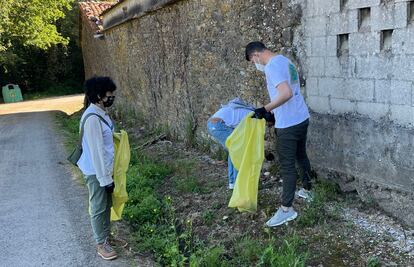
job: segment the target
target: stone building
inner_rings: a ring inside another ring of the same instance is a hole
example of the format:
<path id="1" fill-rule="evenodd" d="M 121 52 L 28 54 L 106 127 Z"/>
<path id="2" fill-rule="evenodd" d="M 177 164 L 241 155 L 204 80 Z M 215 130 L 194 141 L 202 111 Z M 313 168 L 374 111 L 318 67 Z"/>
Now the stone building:
<path id="1" fill-rule="evenodd" d="M 114 78 L 120 88 L 118 109 L 131 111 L 154 125 L 167 127 L 176 135 L 183 138 L 193 133 L 200 141 L 206 137 L 205 120 L 226 100 L 238 95 L 259 107 L 269 100 L 262 75 L 256 72 L 253 66 L 244 60 L 244 46 L 252 40 L 261 40 L 274 50 L 292 58 L 299 67 L 304 94 L 312 112 L 311 126 L 309 134 L 309 154 L 314 168 L 325 176 L 338 182 L 344 190 L 356 190 L 365 199 L 374 200 L 385 210 L 400 218 L 407 224 L 414 225 L 414 80 L 414 1 L 402 0 L 242 0 L 126 0 L 107 4 L 105 10 L 97 10 L 92 19 L 85 12 L 85 6 L 104 5 L 100 2 L 81 2 L 82 31 L 81 40 L 87 77 L 94 75 L 108 75 Z M 101 28 L 95 28 L 97 21 Z"/>

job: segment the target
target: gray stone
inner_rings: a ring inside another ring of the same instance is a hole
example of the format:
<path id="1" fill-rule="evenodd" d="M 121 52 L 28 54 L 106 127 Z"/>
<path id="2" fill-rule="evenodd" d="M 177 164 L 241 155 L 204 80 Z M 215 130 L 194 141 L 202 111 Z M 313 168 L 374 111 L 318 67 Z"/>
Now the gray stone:
<path id="1" fill-rule="evenodd" d="M 401 125 L 410 127 L 414 126 L 414 108 L 413 106 L 405 105 L 391 105 L 391 119 L 396 122 L 396 123 Z"/>
<path id="2" fill-rule="evenodd" d="M 391 81 L 389 80 L 383 79 L 385 80 L 379 80 L 379 79 L 375 81 L 375 102 L 378 103 L 391 103 Z"/>
<path id="3" fill-rule="evenodd" d="M 357 10 L 348 10 L 345 12 L 333 14 L 329 16 L 328 31 L 329 35 L 346 34 L 356 32 L 358 32 L 358 14 Z"/>
<path id="4" fill-rule="evenodd" d="M 307 61 L 308 67 L 308 76 L 312 77 L 324 75 L 324 58 L 322 57 L 309 57 Z"/>
<path id="5" fill-rule="evenodd" d="M 356 110 L 359 114 L 367 116 L 375 120 L 379 120 L 386 116 L 390 111 L 390 106 L 387 104 L 378 103 L 364 102 L 357 102 L 356 109 Z"/>
<path id="6" fill-rule="evenodd" d="M 394 62 L 393 58 L 385 56 L 379 55 L 373 55 L 375 56 L 357 57 L 356 60 L 356 76 L 359 78 L 384 79 L 393 77 L 393 67 Z"/>
<path id="7" fill-rule="evenodd" d="M 399 28 L 403 28 L 406 27 L 409 19 L 408 16 L 409 15 L 408 8 L 408 2 L 402 2 L 398 3 L 395 3 L 394 23 L 393 29 Z"/>
<path id="8" fill-rule="evenodd" d="M 330 98 L 330 103 L 331 109 L 333 114 L 352 113 L 356 112 L 356 102 L 345 99 Z"/>
<path id="9" fill-rule="evenodd" d="M 371 29 L 374 31 L 378 31 L 386 29 L 393 29 L 394 27 L 394 18 L 395 14 L 394 5 L 382 5 L 378 6 L 375 6 L 371 8 Z"/>
<path id="10" fill-rule="evenodd" d="M 328 15 L 332 13 L 336 13 L 340 11 L 340 1 L 333 1 L 317 0 L 313 0 L 311 1 L 307 1 L 307 5 L 305 11 L 306 16 L 319 16 Z"/>
<path id="11" fill-rule="evenodd" d="M 306 18 L 304 19 L 305 25 L 304 24 L 305 30 L 305 35 L 308 36 L 314 37 L 321 36 L 326 36 L 327 32 L 327 17 L 323 16 L 319 16 L 317 17 L 312 17 Z"/>
<path id="12" fill-rule="evenodd" d="M 362 8 L 375 6 L 380 4 L 381 2 L 381 0 L 348 0 L 347 7 L 350 9 L 357 9 Z"/>
<path id="13" fill-rule="evenodd" d="M 345 80 L 342 78 L 319 78 L 319 95 L 328 97 L 329 96 L 336 98 L 345 98 L 345 91 L 349 89 L 347 88 L 346 87 Z"/>
<path id="14" fill-rule="evenodd" d="M 321 113 L 329 113 L 330 111 L 330 106 L 329 99 L 328 97 L 310 96 L 307 98 L 307 102 L 308 104 L 310 109 L 316 112 Z"/>
<path id="15" fill-rule="evenodd" d="M 318 79 L 316 78 L 308 78 L 306 81 L 306 95 L 309 96 L 319 96 L 319 92 Z"/>
<path id="16" fill-rule="evenodd" d="M 372 102 L 374 97 L 374 81 L 372 80 L 353 79 L 349 79 L 348 81 L 347 79 L 347 86 L 345 92 L 344 90 L 345 98 L 350 100 L 359 101 Z"/>
<path id="17" fill-rule="evenodd" d="M 393 76 L 394 79 L 401 80 L 414 81 L 414 77 L 413 73 L 414 69 L 414 55 L 398 55 L 393 58 L 392 70 Z"/>
<path id="18" fill-rule="evenodd" d="M 403 221 L 414 226 L 414 216 L 406 216 L 414 213 L 412 205 L 412 188 L 414 188 L 414 160 L 412 156 L 414 152 L 414 129 L 403 128 L 389 121 L 375 121 L 363 116 L 351 114 L 339 115 L 319 114 L 313 113 L 309 131 L 308 140 L 309 156 L 313 167 L 318 170 L 326 170 L 339 173 L 337 179 L 344 180 L 342 184 L 352 184 L 348 177 L 353 177 L 360 182 L 354 185 L 359 194 L 369 196 L 381 206 Z M 394 193 L 389 201 L 383 202 L 384 192 L 377 194 L 372 192 L 379 192 L 378 188 Z M 403 192 L 409 192 L 410 198 L 403 198 Z M 406 214 L 400 211 L 402 206 L 406 210 Z M 376 185 L 376 190 L 369 188 Z"/>
<path id="19" fill-rule="evenodd" d="M 312 48 L 310 56 L 319 57 L 325 56 L 327 48 L 326 47 L 326 37 L 313 37 L 312 40 Z"/>
<path id="20" fill-rule="evenodd" d="M 355 69 L 355 65 L 356 63 L 355 58 L 347 56 L 342 57 L 338 57 L 334 56 L 336 57 L 326 57 L 325 60 L 325 76 L 328 77 L 344 77 L 348 78 L 353 76 L 353 72 Z"/>
<path id="21" fill-rule="evenodd" d="M 338 37 L 336 36 L 328 36 L 326 39 L 326 48 L 324 54 L 326 56 L 336 57 L 338 53 L 337 48 L 338 50 Z"/>
<path id="22" fill-rule="evenodd" d="M 392 52 L 394 55 L 399 54 L 409 54 L 414 55 L 414 30 L 413 26 L 408 28 L 402 29 L 396 29 L 393 31 L 392 42 Z"/>
<path id="23" fill-rule="evenodd" d="M 390 98 L 390 102 L 391 104 L 404 105 L 411 105 L 412 93 L 412 82 L 402 81 L 396 80 L 392 80 L 391 83 L 390 92 L 389 90 Z"/>
<path id="24" fill-rule="evenodd" d="M 380 51 L 380 34 L 377 32 L 372 32 L 370 33 L 351 33 L 349 36 L 349 54 L 358 56 L 363 55 L 371 55 L 378 54 Z"/>

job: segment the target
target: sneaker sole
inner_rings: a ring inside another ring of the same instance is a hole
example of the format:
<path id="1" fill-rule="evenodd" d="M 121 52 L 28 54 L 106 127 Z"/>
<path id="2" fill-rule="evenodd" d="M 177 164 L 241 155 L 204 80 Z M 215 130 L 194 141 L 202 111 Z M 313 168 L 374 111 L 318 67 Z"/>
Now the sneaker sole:
<path id="1" fill-rule="evenodd" d="M 112 260 L 118 257 L 116 256 L 118 255 L 115 255 L 111 257 L 106 257 L 101 254 L 102 253 L 97 252 L 98 255 L 105 260 Z"/>
<path id="2" fill-rule="evenodd" d="M 282 223 L 274 224 L 270 224 L 266 223 L 266 225 L 270 227 L 274 227 L 282 225 L 297 218 L 298 214 L 296 212 L 295 216 L 292 217 L 281 222 Z"/>

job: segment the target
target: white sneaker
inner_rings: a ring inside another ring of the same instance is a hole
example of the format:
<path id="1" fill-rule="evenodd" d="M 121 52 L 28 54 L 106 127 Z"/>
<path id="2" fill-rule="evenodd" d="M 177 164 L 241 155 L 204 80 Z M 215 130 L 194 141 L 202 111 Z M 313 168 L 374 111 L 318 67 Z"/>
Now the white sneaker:
<path id="1" fill-rule="evenodd" d="M 229 183 L 228 188 L 229 190 L 233 190 L 235 185 L 234 183 Z"/>
<path id="2" fill-rule="evenodd" d="M 305 199 L 305 200 L 310 202 L 311 201 L 313 200 L 313 193 L 310 191 L 306 190 L 303 188 L 301 188 L 297 193 L 296 191 L 296 195 L 301 198 Z"/>
<path id="3" fill-rule="evenodd" d="M 297 216 L 298 215 L 296 211 L 292 208 L 288 208 L 290 209 L 287 211 L 285 211 L 280 207 L 272 218 L 266 222 L 266 225 L 270 227 L 279 226 L 287 222 L 294 220 Z"/>

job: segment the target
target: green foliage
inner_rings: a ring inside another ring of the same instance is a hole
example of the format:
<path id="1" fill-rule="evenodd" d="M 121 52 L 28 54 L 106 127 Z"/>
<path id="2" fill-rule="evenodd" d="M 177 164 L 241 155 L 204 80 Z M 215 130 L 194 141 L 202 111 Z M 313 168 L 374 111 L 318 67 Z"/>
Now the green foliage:
<path id="1" fill-rule="evenodd" d="M 201 184 L 199 183 L 197 178 L 194 176 L 185 176 L 183 177 L 174 177 L 175 185 L 178 191 L 185 193 L 201 193 L 203 192 Z"/>
<path id="2" fill-rule="evenodd" d="M 240 240 L 241 241 L 236 242 L 235 246 L 234 255 L 234 259 L 233 261 L 235 266 L 251 266 L 252 261 L 253 262 L 258 262 L 262 253 L 264 249 L 264 247 L 263 242 L 260 242 L 250 237 L 245 237 Z"/>
<path id="3" fill-rule="evenodd" d="M 325 181 L 320 181 L 319 183 L 315 184 L 313 200 L 307 204 L 303 212 L 299 217 L 298 222 L 299 225 L 308 227 L 313 226 L 319 223 L 324 222 L 326 219 L 335 217 L 334 214 L 330 214 L 325 208 L 326 202 L 334 200 L 337 196 L 339 189 L 337 185 L 331 182 Z"/>
<path id="4" fill-rule="evenodd" d="M 175 175 L 174 180 L 175 186 L 178 191 L 186 193 L 200 193 L 205 192 L 199 180 L 194 175 L 194 170 L 197 170 L 197 163 L 192 160 L 181 160 L 175 162 L 173 167 Z"/>
<path id="5" fill-rule="evenodd" d="M 229 266 L 229 263 L 223 257 L 225 250 L 223 246 L 216 246 L 218 247 L 213 247 L 202 249 L 200 249 L 190 257 L 190 267 L 213 267 L 220 266 L 222 267 Z"/>
<path id="6" fill-rule="evenodd" d="M 287 266 L 294 267 L 301 267 L 305 266 L 306 260 L 308 257 L 307 253 L 303 253 L 299 252 L 300 246 L 302 245 L 300 240 L 298 236 L 295 234 L 284 240 L 282 245 L 276 248 L 273 241 L 267 246 L 261 255 L 260 260 L 258 266 L 275 267 L 283 267 Z"/>
<path id="7" fill-rule="evenodd" d="M 189 114 L 186 118 L 185 131 L 185 143 L 187 147 L 195 147 L 197 143 L 195 129 L 196 129 L 196 125 L 194 119 L 194 117 L 190 115 Z"/>
<path id="8" fill-rule="evenodd" d="M 68 44 L 68 39 L 64 37 L 58 32 L 56 22 L 60 19 L 65 17 L 65 11 L 70 10 L 74 0 L 47 0 L 37 1 L 15 0 L 7 0 L 2 2 L 0 9 L 1 18 L 0 21 L 0 48 L 4 51 L 11 47 L 15 43 L 19 43 L 25 46 L 33 46 L 42 49 L 46 49 L 56 44 Z"/>
<path id="9" fill-rule="evenodd" d="M 60 126 L 62 126 L 58 128 L 65 130 L 63 132 L 65 136 L 64 143 L 68 150 L 69 150 L 73 149 L 78 142 L 79 140 L 79 123 L 81 115 L 80 113 L 76 113 L 70 116 L 66 116 L 68 115 L 62 113 L 57 115 L 57 121 Z"/>
<path id="10" fill-rule="evenodd" d="M 84 77 L 82 56 L 78 41 L 79 37 L 79 12 L 77 0 L 50 0 L 42 1 L 4 0 L 0 8 L 0 86 L 9 83 L 18 83 L 24 93 L 29 91 L 39 93 L 26 95 L 23 98 L 34 99 L 46 96 L 53 96 L 81 92 Z"/>
<path id="11" fill-rule="evenodd" d="M 214 213 L 210 210 L 206 210 L 208 211 L 204 211 L 202 215 L 203 220 L 206 225 L 211 226 L 213 222 L 214 218 Z"/>
<path id="12" fill-rule="evenodd" d="M 381 262 L 379 258 L 374 256 L 372 256 L 368 258 L 367 263 L 367 267 L 379 267 L 381 266 Z"/>

